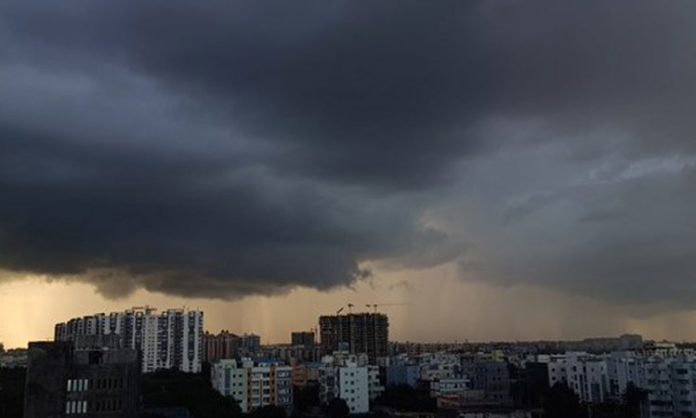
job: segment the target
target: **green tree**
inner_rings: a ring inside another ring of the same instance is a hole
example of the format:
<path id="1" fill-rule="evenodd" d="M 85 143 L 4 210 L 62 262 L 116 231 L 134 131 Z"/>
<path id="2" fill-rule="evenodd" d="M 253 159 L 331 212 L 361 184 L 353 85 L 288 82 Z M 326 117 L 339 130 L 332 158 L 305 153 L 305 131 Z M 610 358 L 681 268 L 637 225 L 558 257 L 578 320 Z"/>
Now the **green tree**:
<path id="1" fill-rule="evenodd" d="M 548 390 L 543 398 L 543 407 L 546 418 L 585 418 L 586 414 L 584 409 L 580 403 L 577 395 L 569 388 L 563 384 L 557 383 Z"/>
<path id="2" fill-rule="evenodd" d="M 0 368 L 0 417 L 5 418 L 21 418 L 23 414 L 23 409 L 26 368 Z"/>
<path id="3" fill-rule="evenodd" d="M 249 418 L 286 418 L 287 414 L 285 409 L 273 405 L 269 405 L 257 409 L 253 411 L 249 414 Z"/>
<path id="4" fill-rule="evenodd" d="M 330 418 L 348 418 L 350 414 L 349 408 L 345 400 L 338 398 L 333 398 L 328 404 L 325 409 L 326 414 Z"/>
<path id="5" fill-rule="evenodd" d="M 626 410 L 626 418 L 634 418 L 643 416 L 642 414 L 642 410 L 648 396 L 648 392 L 635 386 L 633 383 L 629 383 L 625 392 L 623 395 L 623 399 Z"/>
<path id="6" fill-rule="evenodd" d="M 436 409 L 436 400 L 430 397 L 427 392 L 419 391 L 407 385 L 388 386 L 385 390 L 375 402 L 376 404 L 403 411 L 434 412 Z"/>
<path id="7" fill-rule="evenodd" d="M 233 418 L 242 416 L 240 408 L 236 401 L 230 398 L 224 397 L 212 388 L 209 381 L 201 374 L 193 374 L 170 370 L 165 370 L 143 375 L 141 390 L 144 408 L 163 407 L 172 407 L 179 406 L 187 408 L 195 418 Z"/>
<path id="8" fill-rule="evenodd" d="M 294 389 L 293 398 L 293 402 L 295 410 L 302 413 L 310 411 L 314 407 L 320 406 L 319 391 L 319 386 L 315 384 L 309 384 L 304 387 L 298 387 Z"/>

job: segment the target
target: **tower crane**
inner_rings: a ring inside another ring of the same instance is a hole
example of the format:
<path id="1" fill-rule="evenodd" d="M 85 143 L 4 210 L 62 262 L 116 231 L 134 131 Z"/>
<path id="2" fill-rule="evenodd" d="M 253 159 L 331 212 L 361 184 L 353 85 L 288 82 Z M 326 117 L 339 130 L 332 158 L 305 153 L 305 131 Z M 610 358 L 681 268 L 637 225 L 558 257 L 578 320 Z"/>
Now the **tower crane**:
<path id="1" fill-rule="evenodd" d="M 373 308 L 375 313 L 377 312 L 377 308 L 381 306 L 383 307 L 386 306 L 404 306 L 409 304 L 407 303 L 385 303 L 383 304 L 366 304 L 365 306 L 368 308 L 372 307 Z"/>

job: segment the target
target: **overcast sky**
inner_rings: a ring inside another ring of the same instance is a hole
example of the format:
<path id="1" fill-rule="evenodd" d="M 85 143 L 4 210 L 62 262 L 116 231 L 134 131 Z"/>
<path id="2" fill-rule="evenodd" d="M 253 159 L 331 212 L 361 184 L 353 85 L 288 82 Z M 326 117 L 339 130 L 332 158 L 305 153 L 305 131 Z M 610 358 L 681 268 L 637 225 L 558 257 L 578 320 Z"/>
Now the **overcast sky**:
<path id="1" fill-rule="evenodd" d="M 77 2 L 5 1 L 0 8 L 0 297 L 7 307 L 14 294 L 29 298 L 60 285 L 68 300 L 89 299 L 99 306 L 123 306 L 151 295 L 162 303 L 211 303 L 211 312 L 254 310 L 274 312 L 293 301 L 327 308 L 349 298 L 371 302 L 408 302 L 392 321 L 399 337 L 416 339 L 523 338 L 526 326 L 530 336 L 555 337 L 640 330 L 660 334 L 660 320 L 675 315 L 689 322 L 696 297 L 696 7 L 692 1 L 357 1 Z M 317 308 L 266 334 L 277 339 L 291 326 L 308 327 Z M 431 309 L 452 294 L 470 301 L 466 311 L 453 308 Z M 608 321 L 602 325 L 578 324 L 572 319 L 591 310 Z M 512 327 L 500 326 L 523 309 L 530 318 Z M 461 315 L 471 319 L 471 329 L 457 329 Z M 0 339 L 25 338 L 0 328 Z M 428 327 L 434 320 L 443 325 L 434 335 Z"/>

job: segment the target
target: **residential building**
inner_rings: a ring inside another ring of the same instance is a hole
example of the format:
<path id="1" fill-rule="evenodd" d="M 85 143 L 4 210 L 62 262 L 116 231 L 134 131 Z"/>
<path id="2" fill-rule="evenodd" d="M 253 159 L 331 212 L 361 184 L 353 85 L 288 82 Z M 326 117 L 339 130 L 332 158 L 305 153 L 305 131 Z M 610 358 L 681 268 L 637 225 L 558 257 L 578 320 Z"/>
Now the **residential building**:
<path id="1" fill-rule="evenodd" d="M 287 409 L 291 408 L 293 400 L 292 367 L 282 365 L 276 362 L 255 362 L 249 358 L 244 358 L 240 360 L 230 359 L 219 360 L 211 365 L 211 381 L 213 388 L 223 395 L 234 398 L 239 404 L 242 412 L 246 413 L 262 407 L 272 405 Z"/>
<path id="2" fill-rule="evenodd" d="M 416 364 L 394 364 L 386 367 L 386 386 L 408 385 L 414 388 L 416 387 L 420 376 L 420 367 Z"/>
<path id="3" fill-rule="evenodd" d="M 378 358 L 388 356 L 388 319 L 385 314 L 377 313 L 350 313 L 345 315 L 337 315 L 323 316 L 319 318 L 321 342 L 323 349 L 328 353 L 345 349 L 353 354 L 366 353 L 371 363 L 376 364 Z"/>
<path id="4" fill-rule="evenodd" d="M 348 364 L 341 366 L 328 365 L 319 369 L 320 399 L 322 403 L 329 403 L 332 399 L 337 398 L 343 399 L 346 403 L 351 414 L 361 414 L 369 412 L 369 394 L 368 371 L 366 366 L 358 366 L 354 364 Z"/>
<path id="5" fill-rule="evenodd" d="M 27 349 L 12 349 L 5 351 L 0 351 L 0 368 L 23 368 L 27 366 Z"/>
<path id="6" fill-rule="evenodd" d="M 223 329 L 219 334 L 211 334 L 206 331 L 203 337 L 204 343 L 204 360 L 211 363 L 218 360 L 225 359 L 235 359 L 238 355 L 239 349 L 241 342 L 241 338 L 235 334 Z"/>
<path id="7" fill-rule="evenodd" d="M 385 388 L 380 377 L 380 367 L 375 365 L 367 365 L 368 379 L 368 390 L 369 400 L 373 401 L 376 399 L 384 392 Z"/>
<path id="8" fill-rule="evenodd" d="M 317 362 L 321 357 L 320 348 L 315 346 L 308 348 L 303 345 L 296 345 L 278 344 L 276 345 L 267 345 L 261 346 L 260 351 L 257 355 L 261 358 L 271 359 L 283 362 L 292 365 L 301 362 Z"/>
<path id="9" fill-rule="evenodd" d="M 87 417 L 120 418 L 137 418 L 138 407 L 140 363 L 137 350 L 131 349 L 77 349 L 71 341 L 63 342 L 33 342 L 29 344 L 24 411 L 24 418 L 59 418 L 76 415 Z"/>
<path id="10" fill-rule="evenodd" d="M 575 392 L 582 402 L 589 403 L 600 403 L 605 401 L 609 391 L 609 377 L 606 360 L 606 356 L 599 356 L 581 352 L 572 352 L 561 355 L 546 356 L 538 360 L 547 363 L 549 386 L 553 386 L 557 383 L 561 383 L 566 385 Z"/>
<path id="11" fill-rule="evenodd" d="M 645 360 L 643 367 L 645 371 L 645 380 L 644 385 L 637 384 L 636 386 L 648 390 L 648 412 L 650 418 L 659 417 L 666 417 L 683 418 L 696 416 L 696 359 L 692 357 L 670 357 L 666 358 L 652 357 Z"/>
<path id="12" fill-rule="evenodd" d="M 319 379 L 319 372 L 320 364 L 316 363 L 299 363 L 292 366 L 292 383 L 294 388 L 303 388 L 313 383 L 318 383 Z"/>
<path id="13" fill-rule="evenodd" d="M 638 356 L 633 352 L 615 352 L 610 354 L 606 360 L 607 364 L 607 377 L 608 385 L 607 389 L 609 398 L 614 401 L 621 401 L 630 383 L 641 388 L 646 387 L 644 359 Z"/>
<path id="14" fill-rule="evenodd" d="M 186 311 L 182 309 L 169 309 L 158 314 L 155 309 L 148 307 L 135 307 L 123 312 L 116 312 L 106 315 L 102 313 L 75 319 L 55 325 L 55 341 L 71 341 L 75 343 L 86 336 L 117 335 L 120 347 L 136 349 L 141 353 L 142 371 L 146 373 L 161 369 L 176 369 L 186 372 L 200 372 L 203 355 L 203 311 Z"/>
<path id="15" fill-rule="evenodd" d="M 314 347 L 315 343 L 315 336 L 314 332 L 300 331 L 302 332 L 291 332 L 291 345 L 296 346 L 303 346 L 310 351 Z"/>
<path id="16" fill-rule="evenodd" d="M 460 371 L 461 375 L 467 377 L 470 381 L 470 387 L 475 390 L 480 390 L 484 392 L 483 400 L 491 405 L 507 406 L 512 405 L 512 399 L 510 395 L 511 380 L 508 363 L 494 357 L 483 358 L 479 356 L 461 358 Z"/>
<path id="17" fill-rule="evenodd" d="M 430 382 L 430 395 L 432 398 L 445 397 L 451 397 L 455 396 L 458 397 L 468 390 L 470 389 L 470 380 L 466 377 L 459 378 L 436 379 Z"/>
<path id="18" fill-rule="evenodd" d="M 459 355 L 455 354 L 437 352 L 439 353 L 428 353 L 418 356 L 417 360 L 420 367 L 420 380 L 427 382 L 438 380 L 462 377 L 461 362 Z"/>
<path id="19" fill-rule="evenodd" d="M 258 356 L 261 348 L 260 336 L 253 334 L 244 333 L 241 337 L 239 349 L 240 355 L 250 357 Z"/>

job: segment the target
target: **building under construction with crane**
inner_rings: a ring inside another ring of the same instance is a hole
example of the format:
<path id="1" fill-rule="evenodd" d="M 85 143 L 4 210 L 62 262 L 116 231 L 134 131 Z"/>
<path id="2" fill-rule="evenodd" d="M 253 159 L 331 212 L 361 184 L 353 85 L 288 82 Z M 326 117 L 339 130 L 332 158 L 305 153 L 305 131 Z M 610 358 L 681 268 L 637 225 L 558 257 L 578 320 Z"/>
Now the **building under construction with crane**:
<path id="1" fill-rule="evenodd" d="M 352 313 L 352 310 L 342 315 L 343 307 L 334 315 L 328 315 L 319 317 L 320 335 L 322 347 L 326 353 L 342 350 L 348 351 L 353 354 L 366 353 L 371 363 L 375 363 L 377 358 L 388 356 L 388 316 L 382 313 Z M 350 309 L 354 305 L 348 305 Z"/>

